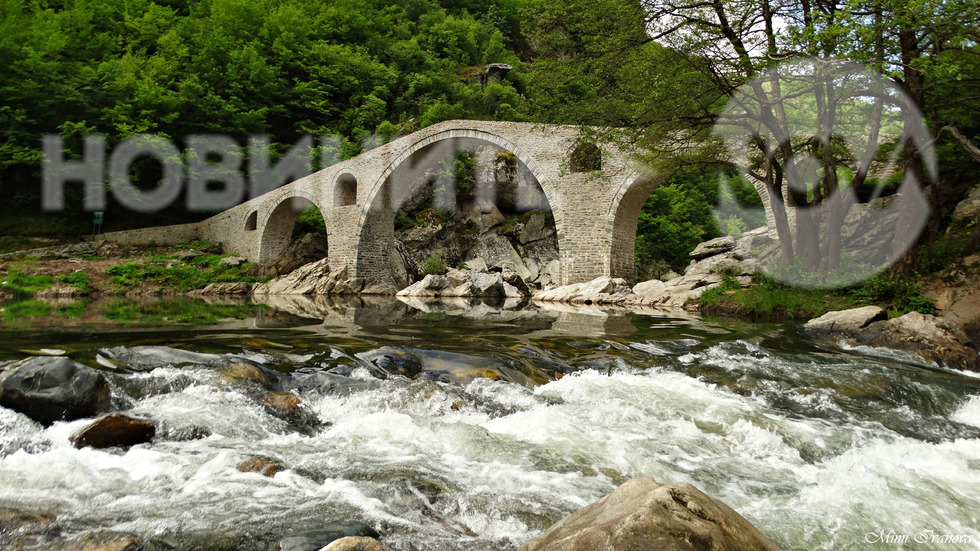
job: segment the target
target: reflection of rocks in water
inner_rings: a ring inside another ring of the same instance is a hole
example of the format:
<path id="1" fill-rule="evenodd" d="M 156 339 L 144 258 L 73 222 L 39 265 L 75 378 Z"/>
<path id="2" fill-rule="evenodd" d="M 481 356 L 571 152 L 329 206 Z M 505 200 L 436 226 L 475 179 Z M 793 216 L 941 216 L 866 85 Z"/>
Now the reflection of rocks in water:
<path id="1" fill-rule="evenodd" d="M 266 305 L 272 309 L 264 314 L 261 320 L 284 319 L 282 314 L 286 314 L 300 320 L 319 320 L 326 324 L 367 326 L 372 325 L 390 325 L 393 320 L 402 317 L 407 309 L 404 305 L 387 297 L 364 296 L 308 295 L 254 295 L 255 303 Z"/>
<path id="2" fill-rule="evenodd" d="M 398 300 L 416 310 L 426 313 L 439 313 L 476 319 L 492 316 L 496 319 L 502 316 L 507 316 L 513 319 L 519 317 L 527 317 L 529 311 L 522 312 L 519 308 L 527 303 L 526 299 L 494 297 L 440 297 L 436 298 L 424 297 L 398 296 Z"/>

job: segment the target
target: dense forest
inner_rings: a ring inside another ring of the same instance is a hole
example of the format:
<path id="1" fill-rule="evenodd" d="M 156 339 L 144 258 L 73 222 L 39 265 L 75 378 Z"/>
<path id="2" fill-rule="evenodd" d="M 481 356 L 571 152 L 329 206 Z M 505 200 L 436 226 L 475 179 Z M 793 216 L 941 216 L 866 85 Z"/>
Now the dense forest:
<path id="1" fill-rule="evenodd" d="M 797 56 L 852 59 L 868 65 L 909 94 L 928 122 L 930 142 L 938 145 L 940 172 L 932 186 L 933 228 L 937 228 L 965 185 L 975 179 L 980 131 L 980 67 L 977 2 L 973 0 L 824 0 L 795 2 L 671 3 L 654 0 L 396 0 L 392 1 L 202 0 L 0 0 L 0 217 L 0 235 L 85 233 L 91 230 L 91 214 L 82 208 L 82 185 L 66 185 L 66 210 L 56 213 L 41 212 L 42 135 L 61 135 L 66 158 L 79 158 L 84 135 L 104 135 L 108 148 L 136 134 L 154 133 L 185 147 L 188 135 L 223 134 L 247 145 L 249 135 L 267 135 L 273 162 L 305 135 L 336 137 L 336 158 L 350 158 L 370 143 L 455 118 L 578 124 L 624 129 L 607 139 L 627 140 L 650 150 L 650 162 L 674 175 L 651 196 L 638 225 L 637 261 L 644 276 L 683 266 L 689 249 L 702 239 L 759 224 L 759 219 L 713 218 L 713 207 L 724 195 L 745 206 L 758 206 L 758 195 L 731 167 L 719 166 L 710 146 L 710 129 L 737 88 L 778 61 Z M 197 220 L 209 213 L 186 212 L 180 199 L 171 208 L 150 214 L 128 212 L 109 202 L 105 230 Z M 513 66 L 499 82 L 481 83 L 477 76 L 489 62 Z M 680 134 L 706 145 L 694 153 L 670 151 L 670 137 Z M 145 186 L 155 184 L 159 169 L 148 163 L 134 166 L 134 176 Z M 837 184 L 836 175 L 795 200 L 805 203 Z M 719 177 L 733 185 L 731 190 L 719 189 Z M 815 155 L 834 155 L 816 144 Z"/>

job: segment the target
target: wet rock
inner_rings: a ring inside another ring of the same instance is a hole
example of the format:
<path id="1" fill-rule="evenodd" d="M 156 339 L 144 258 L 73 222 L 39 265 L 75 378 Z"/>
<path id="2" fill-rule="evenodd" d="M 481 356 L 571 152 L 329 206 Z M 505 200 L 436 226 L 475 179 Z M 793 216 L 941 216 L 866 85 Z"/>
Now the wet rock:
<path id="1" fill-rule="evenodd" d="M 520 551 L 734 551 L 746 550 L 778 551 L 777 547 L 739 514 L 720 501 L 706 495 L 693 486 L 685 483 L 661 484 L 650 478 L 642 477 L 629 480 L 609 495 L 561 520 L 541 536 L 522 545 Z"/>
<path id="2" fill-rule="evenodd" d="M 370 537 L 345 537 L 333 542 L 319 551 L 391 551 L 390 547 L 381 545 L 378 541 Z"/>
<path id="3" fill-rule="evenodd" d="M 63 357 L 32 357 L 8 365 L 0 375 L 0 405 L 22 413 L 43 424 L 49 425 L 56 421 L 93 417 L 107 410 L 110 404 L 110 391 L 108 383 L 103 375 L 92 369 Z"/>
<path id="4" fill-rule="evenodd" d="M 317 551 L 331 543 L 347 537 L 364 537 L 373 539 L 380 537 L 379 533 L 368 525 L 354 521 L 347 522 L 333 522 L 322 524 L 318 530 L 299 534 L 284 538 L 279 543 L 278 547 L 279 551 Z"/>
<path id="5" fill-rule="evenodd" d="M 236 467 L 239 471 L 244 473 L 255 472 L 267 477 L 272 477 L 279 472 L 288 469 L 284 464 L 276 460 L 262 457 L 251 457 L 237 464 Z"/>
<path id="6" fill-rule="evenodd" d="M 900 349 L 915 353 L 928 361 L 956 369 L 975 371 L 980 371 L 980 355 L 976 346 L 959 326 L 945 319 L 916 312 L 912 312 L 890 320 L 873 322 L 852 337 L 857 343 L 872 346 L 882 346 Z"/>
<path id="7" fill-rule="evenodd" d="M 66 541 L 42 546 L 41 551 L 139 551 L 143 548 L 138 540 L 130 534 L 111 532 L 90 532 L 72 538 Z"/>
<path id="8" fill-rule="evenodd" d="M 706 258 L 729 251 L 735 248 L 736 242 L 734 238 L 730 236 L 724 236 L 701 243 L 689 254 L 693 259 L 698 260 Z"/>
<path id="9" fill-rule="evenodd" d="M 291 412 L 297 409 L 302 403 L 299 397 L 290 392 L 271 392 L 266 394 L 259 399 L 259 403 L 279 411 L 286 412 Z"/>
<path id="10" fill-rule="evenodd" d="M 220 370 L 229 382 L 240 381 L 246 381 L 257 384 L 265 388 L 272 389 L 273 383 L 269 376 L 259 367 L 252 364 L 241 362 L 222 367 Z"/>
<path id="11" fill-rule="evenodd" d="M 59 535 L 60 529 L 56 524 L 57 514 L 49 511 L 39 511 L 7 507 L 0 507 L 0 548 L 6 549 L 31 548 L 37 548 L 36 543 L 48 540 Z"/>
<path id="12" fill-rule="evenodd" d="M 867 306 L 859 308 L 830 312 L 806 322 L 804 327 L 811 330 L 834 331 L 844 331 L 848 332 L 860 330 L 874 321 L 887 320 L 887 313 L 878 306 Z"/>
<path id="13" fill-rule="evenodd" d="M 76 448 L 92 447 L 96 448 L 125 447 L 151 442 L 156 433 L 156 426 L 151 422 L 134 418 L 118 413 L 111 413 L 100 417 L 90 424 L 72 434 L 69 439 Z"/>

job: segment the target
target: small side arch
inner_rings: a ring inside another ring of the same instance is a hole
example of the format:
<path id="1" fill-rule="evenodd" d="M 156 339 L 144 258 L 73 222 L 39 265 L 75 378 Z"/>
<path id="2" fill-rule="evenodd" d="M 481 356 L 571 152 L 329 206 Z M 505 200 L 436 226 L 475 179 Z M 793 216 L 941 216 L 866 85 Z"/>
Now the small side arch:
<path id="1" fill-rule="evenodd" d="M 257 229 L 257 225 L 258 211 L 254 210 L 248 214 L 245 220 L 244 227 L 244 231 L 254 231 Z"/>
<path id="2" fill-rule="evenodd" d="M 354 205 L 357 201 L 357 180 L 355 176 L 349 172 L 344 172 L 337 176 L 335 180 L 334 187 L 333 202 L 335 207 L 340 207 Z"/>

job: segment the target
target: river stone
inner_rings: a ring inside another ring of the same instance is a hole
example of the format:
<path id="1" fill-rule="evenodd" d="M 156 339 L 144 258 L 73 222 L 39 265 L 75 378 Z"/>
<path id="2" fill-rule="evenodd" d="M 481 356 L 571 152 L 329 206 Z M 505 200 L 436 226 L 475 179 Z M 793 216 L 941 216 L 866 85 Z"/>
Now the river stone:
<path id="1" fill-rule="evenodd" d="M 849 332 L 858 331 L 874 321 L 887 320 L 887 314 L 883 309 L 877 306 L 867 306 L 858 308 L 830 312 L 806 322 L 804 327 L 811 330 L 842 331 Z"/>
<path id="2" fill-rule="evenodd" d="M 110 388 L 104 376 L 95 370 L 64 357 L 31 357 L 8 365 L 0 375 L 0 405 L 22 413 L 46 426 L 60 420 L 71 420 L 94 416 L 107 410 L 110 404 Z"/>
<path id="3" fill-rule="evenodd" d="M 733 236 L 723 236 L 699 244 L 690 254 L 693 259 L 698 260 L 729 251 L 735 248 L 736 242 Z"/>
<path id="4" fill-rule="evenodd" d="M 133 535 L 116 532 L 90 532 L 73 537 L 66 541 L 49 544 L 41 547 L 40 551 L 138 551 L 144 548 Z"/>
<path id="5" fill-rule="evenodd" d="M 90 424 L 72 434 L 69 439 L 76 448 L 92 447 L 96 448 L 125 447 L 131 446 L 152 441 L 156 433 L 156 426 L 151 422 L 134 418 L 118 413 L 111 413 L 100 417 Z"/>
<path id="6" fill-rule="evenodd" d="M 661 484 L 648 477 L 640 477 L 629 480 L 610 494 L 561 520 L 541 536 L 524 544 L 519 551 L 738 551 L 745 550 L 778 551 L 777 547 L 739 514 L 720 501 L 710 497 L 688 483 Z"/>
<path id="7" fill-rule="evenodd" d="M 300 406 L 302 402 L 298 396 L 290 392 L 270 392 L 261 397 L 259 402 L 264 405 L 285 412 L 291 412 Z"/>
<path id="8" fill-rule="evenodd" d="M 266 388 L 270 388 L 274 385 L 268 375 L 260 367 L 247 363 L 236 363 L 221 368 L 221 372 L 226 378 L 230 382 L 241 380 L 252 382 Z"/>
<path id="9" fill-rule="evenodd" d="M 251 457 L 237 464 L 236 467 L 239 471 L 244 473 L 255 472 L 267 477 L 272 477 L 278 472 L 288 469 L 285 465 L 277 460 L 261 457 Z"/>
<path id="10" fill-rule="evenodd" d="M 390 547 L 381 545 L 378 541 L 370 537 L 345 537 L 334 541 L 319 551 L 391 551 Z"/>

